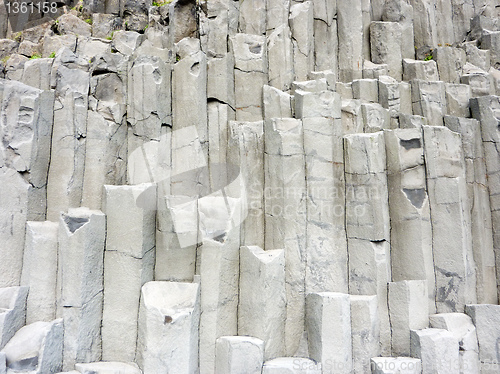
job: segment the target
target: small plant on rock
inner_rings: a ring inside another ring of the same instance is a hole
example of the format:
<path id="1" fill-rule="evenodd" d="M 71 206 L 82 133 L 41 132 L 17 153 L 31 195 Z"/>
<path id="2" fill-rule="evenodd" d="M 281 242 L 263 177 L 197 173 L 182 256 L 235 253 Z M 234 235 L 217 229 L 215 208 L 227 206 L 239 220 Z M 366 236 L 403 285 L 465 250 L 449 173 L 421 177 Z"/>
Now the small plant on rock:
<path id="1" fill-rule="evenodd" d="M 38 59 L 42 57 L 41 54 L 35 54 L 30 57 L 31 60 L 36 59 Z"/>
<path id="2" fill-rule="evenodd" d="M 49 58 L 55 58 L 56 54 L 57 53 L 53 52 L 49 55 Z"/>

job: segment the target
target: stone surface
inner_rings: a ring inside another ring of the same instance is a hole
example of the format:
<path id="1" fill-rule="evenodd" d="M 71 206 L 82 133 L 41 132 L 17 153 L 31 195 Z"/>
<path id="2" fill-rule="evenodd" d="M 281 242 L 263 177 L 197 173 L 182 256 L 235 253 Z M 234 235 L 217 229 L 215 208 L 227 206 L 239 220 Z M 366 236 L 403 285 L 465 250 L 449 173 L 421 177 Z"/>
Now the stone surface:
<path id="1" fill-rule="evenodd" d="M 144 373 L 160 372 L 164 369 L 178 373 L 196 373 L 198 369 L 198 334 L 200 311 L 199 285 L 195 284 L 171 282 L 149 282 L 142 286 L 138 328 L 137 363 Z M 183 350 L 174 349 L 180 344 L 183 346 Z"/>
<path id="2" fill-rule="evenodd" d="M 310 357 L 316 362 L 321 363 L 323 373 L 352 373 L 352 349 L 350 303 L 349 295 L 345 294 L 325 292 L 326 293 L 312 293 L 307 295 L 306 318 L 306 328 L 308 336 L 309 350 Z M 332 319 L 330 315 L 335 315 L 339 318 Z"/>
<path id="3" fill-rule="evenodd" d="M 219 338 L 216 343 L 216 363 L 215 372 L 218 374 L 229 374 L 238 373 L 259 374 L 261 373 L 264 360 L 264 342 L 258 338 L 242 336 L 228 336 Z"/>
<path id="4" fill-rule="evenodd" d="M 374 374 L 422 374 L 422 364 L 420 359 L 405 357 L 378 357 L 370 359 L 371 373 Z"/>
<path id="5" fill-rule="evenodd" d="M 420 330 L 411 330 L 411 356 L 422 360 L 422 374 L 433 373 L 459 373 L 460 366 L 459 355 L 459 346 L 457 338 L 450 332 L 446 330 L 430 328 Z"/>
<path id="6" fill-rule="evenodd" d="M 111 362 L 93 362 L 95 363 L 79 364 L 75 364 L 76 371 L 83 374 L 90 374 L 94 373 L 99 374 L 106 374 L 113 373 L 117 372 L 125 374 L 143 374 L 137 365 L 138 364 L 133 363 Z"/>
<path id="7" fill-rule="evenodd" d="M 482 365 L 490 365 L 494 370 L 494 366 L 498 364 L 498 356 L 495 348 L 498 340 L 498 321 L 500 314 L 500 309 L 498 305 L 480 304 L 474 304 L 465 306 L 465 312 L 472 320 L 476 329 L 477 338 L 479 346 L 479 358 Z"/>
<path id="8" fill-rule="evenodd" d="M 47 374 L 57 372 L 61 370 L 63 361 L 63 320 L 59 319 L 51 322 L 36 322 L 22 327 L 12 338 L 2 351 L 5 355 L 8 372 L 27 372 L 35 374 Z"/>
<path id="9" fill-rule="evenodd" d="M 262 374 L 318 374 L 322 373 L 321 368 L 321 364 L 307 358 L 300 358 L 285 357 L 281 358 L 278 358 L 271 360 L 265 362 L 262 368 Z"/>
<path id="10" fill-rule="evenodd" d="M 49 322 L 55 319 L 56 315 L 56 293 L 58 246 L 58 224 L 53 222 L 36 222 L 32 221 L 27 223 L 26 228 L 26 236 L 23 265 L 23 270 L 21 278 L 21 285 L 29 288 L 28 297 L 26 303 L 26 324 L 30 324 L 34 322 L 41 321 Z"/>
<path id="11" fill-rule="evenodd" d="M 16 333 L 21 328 L 25 325 L 26 317 L 26 301 L 29 289 L 26 287 L 9 287 L 0 289 L 0 297 L 2 313 L 0 315 L 0 349 L 3 349 L 4 347 Z"/>
<path id="12" fill-rule="evenodd" d="M 264 251 L 258 247 L 242 247 L 240 254 L 240 299 L 238 309 L 238 331 L 239 335 L 254 336 L 262 340 L 265 345 L 264 351 L 266 360 L 283 356 L 285 351 L 284 340 L 285 335 L 286 305 L 285 272 L 285 255 L 283 250 L 272 250 Z"/>

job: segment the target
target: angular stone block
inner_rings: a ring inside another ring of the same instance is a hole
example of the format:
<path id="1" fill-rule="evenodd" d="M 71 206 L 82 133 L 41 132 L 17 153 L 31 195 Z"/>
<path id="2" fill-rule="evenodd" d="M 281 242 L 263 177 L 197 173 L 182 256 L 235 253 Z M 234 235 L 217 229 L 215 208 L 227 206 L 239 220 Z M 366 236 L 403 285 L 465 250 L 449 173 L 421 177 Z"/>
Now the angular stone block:
<path id="1" fill-rule="evenodd" d="M 272 250 L 264 251 L 258 247 L 241 247 L 240 258 L 240 280 L 238 316 L 238 334 L 243 335 L 254 336 L 264 341 L 265 347 L 265 359 L 271 359 L 282 356 L 286 350 L 284 344 L 286 312 L 285 263 L 284 250 Z"/>
<path id="2" fill-rule="evenodd" d="M 470 112 L 469 101 L 472 96 L 472 92 L 470 86 L 461 84 L 445 84 L 445 94 L 446 98 L 447 110 L 448 115 L 460 117 L 470 117 Z"/>
<path id="3" fill-rule="evenodd" d="M 442 126 L 443 122 L 443 117 L 446 113 L 446 107 L 445 88 L 443 82 L 431 82 L 420 80 L 413 80 L 411 83 L 413 113 L 427 118 L 430 125 L 435 126 Z"/>
<path id="4" fill-rule="evenodd" d="M 415 280 L 391 282 L 388 285 L 388 294 L 389 312 L 392 331 L 392 351 L 394 355 L 401 356 L 406 356 L 410 355 L 410 330 L 426 329 L 429 324 L 429 301 L 426 281 Z"/>
<path id="5" fill-rule="evenodd" d="M 19 329 L 25 325 L 26 317 L 26 302 L 29 289 L 26 287 L 9 287 L 0 289 L 0 307 L 2 311 L 0 315 L 0 350 L 6 345 Z"/>
<path id="6" fill-rule="evenodd" d="M 321 117 L 332 118 L 341 118 L 341 99 L 339 94 L 331 91 L 313 92 L 306 92 L 299 90 L 295 90 L 295 116 L 298 118 Z"/>
<path id="7" fill-rule="evenodd" d="M 371 54 L 371 59 L 374 63 L 381 64 L 387 64 L 387 74 L 397 80 L 401 80 L 402 70 L 402 66 L 401 61 L 402 57 L 401 52 L 401 47 L 404 42 L 402 39 L 402 32 L 400 24 L 396 22 L 372 22 L 370 26 Z"/>
<path id="8" fill-rule="evenodd" d="M 307 118 L 303 120 L 304 134 L 304 146 L 306 166 L 307 206 L 307 243 L 306 292 L 324 292 L 328 291 L 347 292 L 347 244 L 345 238 L 345 222 L 344 209 L 345 205 L 342 144 L 342 121 L 325 118 Z"/>
<path id="9" fill-rule="evenodd" d="M 422 130 L 415 128 L 413 129 L 398 129 L 390 131 L 385 131 L 385 138 L 388 174 L 389 204 L 389 211 L 391 219 L 391 258 L 392 280 L 395 282 L 413 279 L 413 280 L 426 279 L 429 301 L 429 309 L 432 314 L 435 310 L 435 279 L 432 246 L 432 230 L 430 216 L 429 198 L 426 189 L 426 177 L 425 172 Z"/>
<path id="10" fill-rule="evenodd" d="M 313 8 L 314 6 L 312 2 L 305 2 L 292 5 L 290 8 L 289 22 L 292 35 L 294 74 L 296 80 L 300 81 L 307 80 L 309 73 L 314 70 L 314 44 L 315 40 L 314 35 L 314 25 Z"/>
<path id="11" fill-rule="evenodd" d="M 166 370 L 177 373 L 198 373 L 198 335 L 200 312 L 199 285 L 191 283 L 163 282 L 149 282 L 142 286 L 138 330 L 137 363 L 144 373 L 154 373 Z M 176 349 L 182 345 L 182 350 Z"/>
<path id="12" fill-rule="evenodd" d="M 377 296 L 354 296 L 350 295 L 350 301 L 352 346 L 353 364 L 353 373 L 358 373 L 362 374 L 370 371 L 370 358 L 377 357 L 380 353 L 380 327 L 377 300 Z"/>
<path id="13" fill-rule="evenodd" d="M 440 80 L 446 82 L 458 84 L 460 81 L 460 77 L 462 74 L 463 67 L 466 62 L 466 54 L 465 50 L 457 48 L 449 47 L 437 47 L 433 52 L 433 59 L 436 60 L 439 73 Z"/>
<path id="14" fill-rule="evenodd" d="M 303 127 L 302 121 L 295 119 L 273 119 L 265 121 L 265 168 L 265 249 L 284 249 L 286 262 L 287 317 L 285 331 L 286 354 L 291 356 L 295 354 L 304 329 L 305 287 L 306 229 L 306 184 Z"/>
<path id="15" fill-rule="evenodd" d="M 259 35 L 265 34 L 266 30 L 266 0 L 251 0 L 244 4 L 242 3 L 240 7 L 239 18 L 239 32 L 248 34 Z"/>
<path id="16" fill-rule="evenodd" d="M 433 82 L 434 81 L 440 81 L 436 62 L 432 60 L 426 61 L 420 61 L 409 59 L 403 59 L 403 69 L 404 73 L 403 78 L 406 81 L 410 81 L 416 79 L 420 80 Z"/>
<path id="17" fill-rule="evenodd" d="M 263 88 L 263 113 L 265 118 L 292 118 L 292 96 L 287 93 L 270 86 L 264 85 Z"/>
<path id="18" fill-rule="evenodd" d="M 349 82 L 355 79 L 359 79 L 362 77 L 363 61 L 363 20 L 361 0 L 347 2 L 341 1 L 337 2 L 337 8 L 338 40 L 342 41 L 338 46 L 339 50 L 338 54 L 339 58 L 338 71 L 339 80 L 343 82 Z"/>
<path id="19" fill-rule="evenodd" d="M 258 338 L 242 336 L 227 336 L 217 339 L 216 346 L 216 363 L 215 372 L 218 374 L 231 374 L 238 373 L 261 374 L 262 368 L 264 361 L 264 342 Z"/>
<path id="20" fill-rule="evenodd" d="M 36 322 L 22 327 L 12 338 L 2 351 L 5 355 L 7 368 L 8 372 L 29 372 L 35 374 L 47 374 L 57 372 L 61 370 L 63 361 L 63 335 L 64 331 L 62 318 L 51 322 Z"/>
<path id="21" fill-rule="evenodd" d="M 493 366 L 498 364 L 497 346 L 499 333 L 498 330 L 500 315 L 500 308 L 498 305 L 480 304 L 476 304 L 474 305 L 466 305 L 465 312 L 472 320 L 475 326 L 479 348 L 479 357 L 481 364 Z"/>
<path id="22" fill-rule="evenodd" d="M 476 329 L 472 322 L 471 318 L 465 314 L 459 313 L 443 313 L 441 314 L 431 315 L 429 319 L 430 323 L 430 327 L 447 330 L 451 332 L 458 340 L 460 349 L 460 373 L 467 373 L 476 374 L 480 373 L 480 365 L 478 353 L 479 352 L 478 341 L 476 333 Z"/>
<path id="23" fill-rule="evenodd" d="M 450 332 L 446 330 L 430 328 L 420 330 L 411 330 L 411 356 L 422 360 L 422 374 L 459 373 L 460 366 L 459 355 L 459 346 L 457 338 Z"/>
<path id="24" fill-rule="evenodd" d="M 234 75 L 233 71 L 234 67 L 234 59 L 233 54 L 227 53 L 224 57 L 216 58 L 209 58 L 207 64 L 207 99 L 215 99 L 232 107 L 235 105 L 234 88 Z"/>
<path id="25" fill-rule="evenodd" d="M 291 87 L 292 82 L 295 76 L 294 73 L 293 49 L 290 28 L 286 25 L 281 25 L 272 31 L 267 37 L 268 74 L 269 85 L 284 91 L 288 91 Z"/>
<path id="26" fill-rule="evenodd" d="M 371 102 L 378 102 L 378 81 L 375 79 L 362 79 L 358 80 L 354 80 L 352 83 L 353 99 L 359 99 Z"/>
<path id="27" fill-rule="evenodd" d="M 388 74 L 388 68 L 387 64 L 375 64 L 370 61 L 365 60 L 363 66 L 363 79 L 377 79 L 381 76 L 387 76 Z"/>
<path id="28" fill-rule="evenodd" d="M 371 103 L 367 104 L 361 104 L 361 111 L 363 119 L 364 125 L 364 133 L 373 133 L 378 132 L 391 127 L 390 112 L 377 103 Z"/>
<path id="29" fill-rule="evenodd" d="M 64 370 L 70 369 L 78 362 L 92 362 L 98 360 L 101 355 L 101 345 L 100 332 L 102 316 L 103 282 L 103 260 L 106 224 L 105 215 L 99 211 L 93 211 L 86 208 L 75 208 L 62 215 L 59 222 L 58 273 L 58 289 L 60 296 L 57 315 L 63 317 L 65 329 L 64 340 Z"/>
<path id="30" fill-rule="evenodd" d="M 312 293 L 307 296 L 306 303 L 306 329 L 308 336 L 309 350 L 310 358 L 317 362 L 321 362 L 322 368 L 322 373 L 352 373 L 352 349 L 350 304 L 349 295 L 345 294 L 325 292 L 326 293 Z M 338 318 L 333 319 L 329 317 L 333 315 L 338 316 Z"/>
<path id="31" fill-rule="evenodd" d="M 58 223 L 48 222 L 27 222 L 26 229 L 26 237 L 21 285 L 29 287 L 29 292 L 26 307 L 26 325 L 38 321 L 43 321 L 48 322 L 54 320 L 56 316 L 56 293 L 57 271 L 57 253 Z"/>

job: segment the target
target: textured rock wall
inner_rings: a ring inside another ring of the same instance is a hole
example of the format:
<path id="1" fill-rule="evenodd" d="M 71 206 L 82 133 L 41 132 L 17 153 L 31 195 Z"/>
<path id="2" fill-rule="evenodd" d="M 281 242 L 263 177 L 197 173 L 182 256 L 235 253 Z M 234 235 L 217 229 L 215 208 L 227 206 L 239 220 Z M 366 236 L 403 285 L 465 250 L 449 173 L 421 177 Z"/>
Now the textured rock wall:
<path id="1" fill-rule="evenodd" d="M 500 373 L 498 346 L 500 335 L 500 21 L 497 0 L 206 0 L 141 1 L 85 0 L 58 8 L 52 19 L 33 20 L 19 33 L 5 6 L 0 11 L 0 100 L 0 368 L 0 374 L 37 373 L 251 374 L 256 373 Z"/>

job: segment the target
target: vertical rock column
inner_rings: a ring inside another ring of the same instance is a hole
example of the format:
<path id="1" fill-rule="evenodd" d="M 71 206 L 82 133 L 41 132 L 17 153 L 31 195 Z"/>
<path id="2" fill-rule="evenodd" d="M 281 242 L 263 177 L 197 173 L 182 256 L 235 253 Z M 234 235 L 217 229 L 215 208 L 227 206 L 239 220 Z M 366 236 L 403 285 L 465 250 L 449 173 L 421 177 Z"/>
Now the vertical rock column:
<path id="1" fill-rule="evenodd" d="M 339 50 L 339 41 L 337 33 L 338 28 L 337 15 L 337 0 L 332 1 L 326 0 L 312 1 L 313 9 L 313 15 L 314 19 L 313 23 L 314 35 L 314 71 L 332 70 L 337 77 L 338 68 Z M 359 9 L 359 16 L 361 16 L 361 9 Z"/>
<path id="2" fill-rule="evenodd" d="M 29 287 L 29 292 L 26 307 L 26 324 L 30 324 L 37 321 L 43 321 L 48 322 L 53 321 L 56 317 L 56 292 L 58 252 L 57 244 L 58 232 L 58 224 L 54 222 L 27 222 L 26 229 L 26 237 L 21 285 Z"/>
<path id="3" fill-rule="evenodd" d="M 271 250 L 265 251 L 258 247 L 253 246 L 249 247 L 241 247 L 240 268 L 240 286 L 238 314 L 238 335 L 252 336 L 262 339 L 265 345 L 264 350 L 264 360 L 285 356 L 285 350 L 286 293 L 285 284 L 285 256 L 283 250 Z"/>
<path id="4" fill-rule="evenodd" d="M 294 119 L 270 119 L 265 122 L 265 249 L 285 249 L 286 269 L 285 279 L 287 300 L 286 311 L 285 339 L 286 355 L 293 355 L 298 348 L 300 339 L 304 330 L 305 294 L 306 224 L 306 204 L 305 197 L 306 191 L 305 164 L 303 144 L 303 130 L 302 121 Z"/>
<path id="5" fill-rule="evenodd" d="M 389 195 L 389 207 L 391 219 L 391 258 L 392 278 L 394 282 L 426 279 L 429 299 L 429 313 L 435 313 L 435 279 L 432 246 L 432 231 L 430 215 L 429 199 L 427 193 L 422 132 L 418 129 L 397 129 L 385 132 L 385 139 L 387 159 Z"/>
<path id="6" fill-rule="evenodd" d="M 105 202 L 103 208 L 107 218 L 106 245 L 104 261 L 104 302 L 102 328 L 102 338 L 103 360 L 129 362 L 134 361 L 135 357 L 137 334 L 137 325 L 141 287 L 147 282 L 153 280 L 155 253 L 155 222 L 156 210 L 141 204 L 145 199 L 150 199 L 156 204 L 156 186 L 149 184 L 143 184 L 134 186 L 105 186 Z"/>
<path id="7" fill-rule="evenodd" d="M 128 59 L 118 54 L 108 53 L 92 60 L 91 71 L 89 104 L 85 161 L 85 166 L 82 197 L 82 205 L 94 209 L 100 209 L 103 197 L 103 185 L 125 184 L 126 180 L 127 156 L 127 131 L 126 117 L 128 65 Z M 131 100 L 138 100 L 136 97 Z"/>
<path id="8" fill-rule="evenodd" d="M 167 372 L 183 374 L 194 374 L 198 372 L 198 333 L 200 313 L 199 285 L 191 283 L 163 282 L 149 282 L 142 286 L 138 328 L 137 362 L 144 374 Z"/>
<path id="9" fill-rule="evenodd" d="M 493 248 L 493 235 L 490 202 L 487 184 L 486 165 L 482 140 L 480 124 L 477 120 L 473 119 L 445 116 L 445 124 L 449 129 L 462 135 L 462 142 L 465 161 L 465 168 L 467 185 L 468 207 L 471 216 L 472 230 L 472 242 L 473 256 L 476 267 L 476 286 L 478 303 L 491 304 L 497 304 L 498 299 L 496 287 L 497 283 L 496 276 L 495 254 Z"/>
<path id="10" fill-rule="evenodd" d="M 50 144 L 51 140 L 54 100 L 54 93 L 46 91 L 42 91 L 17 82 L 5 81 L 0 84 L 1 97 L 0 118 L 0 137 L 2 141 L 0 148 L 0 183 L 2 187 L 0 202 L 2 209 L 0 213 L 0 238 L 2 243 L 0 267 L 0 287 L 19 285 L 21 277 L 25 236 L 25 228 L 26 220 L 45 220 L 47 205 L 47 198 L 46 194 L 49 163 L 51 155 Z"/>
<path id="11" fill-rule="evenodd" d="M 332 94 L 332 100 L 329 105 L 331 113 L 324 113 L 326 117 L 306 117 L 302 119 L 304 130 L 304 148 L 306 159 L 307 212 L 306 293 L 331 291 L 347 293 L 348 289 L 347 264 L 347 246 L 345 228 L 345 205 L 343 161 L 341 110 L 341 101 L 338 94 Z"/>
<path id="12" fill-rule="evenodd" d="M 353 373 L 352 356 L 351 319 L 349 295 L 338 293 L 325 292 L 323 293 L 312 293 L 307 295 L 306 320 L 306 327 L 308 339 L 310 357 L 315 361 L 321 363 L 322 373 L 329 374 L 349 374 Z M 337 316 L 332 319 L 331 316 Z"/>
<path id="13" fill-rule="evenodd" d="M 361 0 L 355 0 L 351 1 L 338 1 L 337 6 L 339 51 L 338 52 L 339 59 L 338 72 L 340 82 L 349 82 L 353 80 L 362 78 L 363 60 L 363 28 L 362 19 Z"/>
<path id="14" fill-rule="evenodd" d="M 484 150 L 484 154 L 486 163 L 486 172 L 488 176 L 488 183 L 492 221 L 493 241 L 496 263 L 496 274 L 498 295 L 500 295 L 499 281 L 500 277 L 500 202 L 498 198 L 500 195 L 500 166 L 498 162 L 500 151 L 500 135 L 498 131 L 498 122 L 500 118 L 500 98 L 496 96 L 488 96 L 471 99 L 471 110 L 473 117 L 480 121 L 481 125 L 481 132 Z"/>
<path id="15" fill-rule="evenodd" d="M 390 228 L 387 185 L 385 145 L 383 131 L 378 133 L 345 135 L 344 140 L 346 190 L 346 227 L 348 242 L 349 280 L 349 293 L 355 295 L 377 295 L 380 324 L 380 341 L 382 354 L 386 355 L 390 353 L 391 336 L 387 303 L 387 283 L 391 281 L 390 254 Z"/>
<path id="16" fill-rule="evenodd" d="M 264 248 L 264 134 L 263 121 L 255 122 L 230 122 L 230 129 L 228 158 L 232 163 L 236 163 L 240 170 L 240 174 L 246 187 L 248 211 L 246 219 L 242 222 L 240 235 L 241 239 L 241 245 L 256 245 Z"/>
<path id="17" fill-rule="evenodd" d="M 309 73 L 314 70 L 314 44 L 315 40 L 314 35 L 314 14 L 313 10 L 314 6 L 312 2 L 308 1 L 292 5 L 290 9 L 290 16 L 289 21 L 292 34 L 293 55 L 294 73 L 294 81 L 306 81 Z"/>
<path id="18" fill-rule="evenodd" d="M 230 212 L 237 212 L 237 205 L 240 200 L 226 196 L 224 190 L 198 199 L 198 206 L 200 243 L 199 252 L 199 267 L 201 294 L 200 301 L 201 305 L 199 354 L 200 358 L 200 374 L 213 374 L 215 369 L 216 341 L 221 336 L 237 335 L 238 327 L 238 306 L 240 230 L 237 225 L 232 226 L 240 217 L 236 215 L 232 216 Z"/>
<path id="19" fill-rule="evenodd" d="M 54 221 L 58 220 L 61 212 L 80 206 L 82 195 L 82 190 L 84 170 L 86 135 L 90 77 L 88 63 L 66 49 L 57 56 L 53 66 L 52 75 L 52 87 L 55 87 L 54 122 L 53 126 L 50 165 L 49 170 L 47 192 L 47 219 Z"/>
<path id="20" fill-rule="evenodd" d="M 258 121 L 263 119 L 262 108 L 262 104 L 263 86 L 268 83 L 268 68 L 266 38 L 263 36 L 244 34 L 236 34 L 230 38 L 230 43 L 235 59 L 234 71 L 235 87 L 235 98 L 236 120 L 241 121 Z"/>
<path id="21" fill-rule="evenodd" d="M 465 178 L 465 169 L 463 157 L 461 136 L 442 126 L 423 126 L 425 159 L 432 228 L 434 265 L 436 277 L 436 307 L 438 313 L 453 312 L 462 312 L 466 303 L 473 303 L 476 298 L 476 284 L 472 245 L 470 213 L 467 201 L 467 188 Z"/>
<path id="22" fill-rule="evenodd" d="M 61 216 L 59 223 L 59 273 L 61 296 L 58 305 L 58 314 L 64 318 L 64 341 L 63 370 L 72 370 L 76 363 L 94 362 L 101 359 L 101 330 L 103 298 L 103 264 L 104 246 L 106 227 L 105 216 L 102 212 L 89 210 L 85 208 L 76 208 Z"/>
<path id="23" fill-rule="evenodd" d="M 401 27 L 399 23 L 395 22 L 372 22 L 370 26 L 371 50 L 372 62 L 379 64 L 387 64 L 388 68 L 388 75 L 397 80 L 401 80 L 402 72 L 402 57 L 401 53 L 402 37 Z"/>

